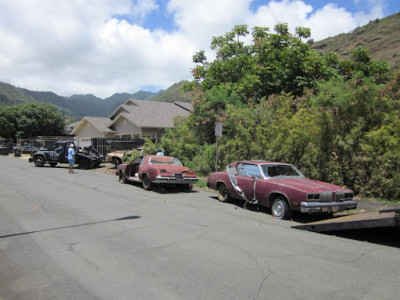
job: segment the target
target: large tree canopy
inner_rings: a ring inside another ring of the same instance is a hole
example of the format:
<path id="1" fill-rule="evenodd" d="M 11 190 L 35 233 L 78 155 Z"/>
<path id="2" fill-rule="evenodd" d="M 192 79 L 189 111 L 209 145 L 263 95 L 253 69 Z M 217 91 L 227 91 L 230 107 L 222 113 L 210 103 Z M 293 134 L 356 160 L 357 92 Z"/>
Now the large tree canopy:
<path id="1" fill-rule="evenodd" d="M 338 75 L 346 75 L 349 79 L 355 72 L 362 71 L 367 76 L 374 76 L 378 82 L 384 82 L 389 67 L 387 63 L 382 61 L 372 61 L 367 49 L 361 47 L 353 53 L 353 60 L 339 61 L 337 55 L 330 53 L 324 56 L 319 55 L 316 51 L 311 50 L 309 45 L 303 42 L 301 38 L 308 38 L 311 34 L 309 28 L 297 27 L 294 35 L 289 33 L 287 24 L 277 24 L 274 29 L 276 33 L 270 33 L 268 27 L 257 27 L 253 28 L 250 39 L 248 30 L 246 25 L 238 25 L 224 36 L 213 37 L 210 48 L 216 51 L 216 59 L 211 62 L 207 61 L 204 49 L 193 56 L 193 61 L 196 65 L 193 71 L 194 80 L 185 86 L 186 91 L 199 89 L 203 91 L 209 90 L 215 87 L 224 87 L 229 93 L 234 92 L 246 103 L 250 102 L 257 103 L 262 99 L 274 94 L 285 92 L 300 97 L 307 89 L 314 88 L 319 80 L 328 80 Z M 247 45 L 244 41 L 250 41 Z"/>
<path id="2" fill-rule="evenodd" d="M 32 136 L 49 135 L 60 135 L 64 133 L 65 120 L 63 115 L 57 109 L 54 105 L 47 104 L 30 103 L 32 104 L 26 104 L 0 107 L 0 131 L 3 138 L 16 140 L 17 135 L 21 138 L 27 138 Z"/>

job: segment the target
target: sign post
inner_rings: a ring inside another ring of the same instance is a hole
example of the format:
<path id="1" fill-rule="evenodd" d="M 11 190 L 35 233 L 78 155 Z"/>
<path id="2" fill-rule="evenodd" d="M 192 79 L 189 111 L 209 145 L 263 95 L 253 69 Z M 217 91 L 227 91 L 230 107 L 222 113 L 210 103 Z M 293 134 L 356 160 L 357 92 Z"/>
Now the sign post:
<path id="1" fill-rule="evenodd" d="M 216 143 L 216 156 L 215 167 L 216 173 L 218 170 L 218 164 L 219 146 L 219 136 L 222 136 L 222 122 L 217 122 L 215 125 L 215 134 L 217 138 Z"/>

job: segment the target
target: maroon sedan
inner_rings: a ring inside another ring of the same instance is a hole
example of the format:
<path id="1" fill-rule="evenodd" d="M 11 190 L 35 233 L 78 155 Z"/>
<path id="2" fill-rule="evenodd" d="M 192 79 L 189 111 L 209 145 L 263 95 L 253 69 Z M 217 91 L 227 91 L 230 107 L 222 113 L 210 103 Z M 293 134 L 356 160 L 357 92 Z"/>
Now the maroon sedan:
<path id="1" fill-rule="evenodd" d="M 192 183 L 199 181 L 194 171 L 183 166 L 179 159 L 169 156 L 148 155 L 144 156 L 136 156 L 130 164 L 119 164 L 117 167 L 117 174 L 121 183 L 132 182 L 141 182 L 145 190 L 150 190 L 154 184 L 177 186 L 181 186 L 187 188 L 192 188 Z"/>
<path id="2" fill-rule="evenodd" d="M 226 171 L 213 173 L 208 176 L 207 181 L 207 186 L 217 191 L 219 201 L 224 202 L 228 201 L 232 198 L 244 200 L 245 204 L 250 203 L 270 207 L 273 216 L 279 219 L 289 219 L 293 210 L 305 213 L 328 213 L 332 214 L 344 210 L 355 209 L 357 206 L 357 202 L 353 200 L 353 191 L 339 186 L 319 181 L 308 179 L 297 169 L 293 165 L 282 163 L 262 161 L 241 161 L 232 163 L 228 165 Z"/>

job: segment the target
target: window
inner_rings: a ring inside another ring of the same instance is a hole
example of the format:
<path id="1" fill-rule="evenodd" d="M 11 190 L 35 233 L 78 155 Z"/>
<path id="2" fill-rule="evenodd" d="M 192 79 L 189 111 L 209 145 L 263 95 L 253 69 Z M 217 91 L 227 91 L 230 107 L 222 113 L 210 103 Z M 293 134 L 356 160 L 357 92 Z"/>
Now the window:
<path id="1" fill-rule="evenodd" d="M 137 164 L 138 164 L 142 161 L 143 157 L 139 156 L 135 158 L 132 163 Z"/>
<path id="2" fill-rule="evenodd" d="M 159 157 L 154 157 L 150 158 L 149 163 L 149 164 L 158 165 L 173 165 L 182 166 L 181 162 L 177 158 L 162 156 L 157 156 Z"/>
<path id="3" fill-rule="evenodd" d="M 304 177 L 304 175 L 292 165 L 262 165 L 262 170 L 266 177 Z"/>
<path id="4" fill-rule="evenodd" d="M 261 176 L 261 174 L 258 165 L 250 164 L 239 164 L 237 170 L 237 172 L 239 176 L 252 177 L 260 178 Z"/>

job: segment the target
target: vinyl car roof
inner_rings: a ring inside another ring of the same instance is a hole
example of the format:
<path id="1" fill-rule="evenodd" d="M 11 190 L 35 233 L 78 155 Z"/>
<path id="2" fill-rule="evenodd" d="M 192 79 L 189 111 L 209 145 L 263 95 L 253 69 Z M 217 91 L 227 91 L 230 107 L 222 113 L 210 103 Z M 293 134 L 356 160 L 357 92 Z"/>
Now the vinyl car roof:
<path id="1" fill-rule="evenodd" d="M 263 164 L 267 164 L 282 165 L 288 165 L 288 163 L 276 162 L 271 161 L 255 160 L 244 160 L 242 161 L 238 161 L 235 163 L 247 163 L 259 165 Z"/>

